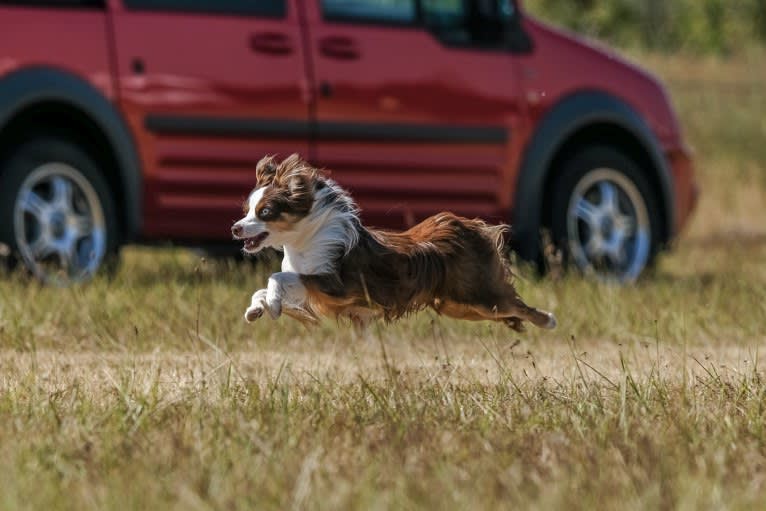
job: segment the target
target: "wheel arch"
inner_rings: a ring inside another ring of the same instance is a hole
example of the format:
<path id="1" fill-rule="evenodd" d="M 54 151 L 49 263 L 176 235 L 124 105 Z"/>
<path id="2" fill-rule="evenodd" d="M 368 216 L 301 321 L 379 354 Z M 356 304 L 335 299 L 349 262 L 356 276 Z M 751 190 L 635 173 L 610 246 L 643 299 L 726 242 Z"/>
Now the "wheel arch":
<path id="1" fill-rule="evenodd" d="M 117 207 L 122 239 L 127 241 L 136 238 L 140 233 L 142 218 L 142 177 L 138 155 L 131 135 L 120 114 L 111 102 L 89 83 L 74 75 L 58 69 L 40 67 L 20 70 L 0 79 L 0 157 L 4 157 L 16 145 L 31 135 L 51 135 L 65 138 L 82 146 L 100 165 Z"/>
<path id="2" fill-rule="evenodd" d="M 554 106 L 543 118 L 527 146 L 517 179 L 512 217 L 514 247 L 522 258 L 529 261 L 537 261 L 540 253 L 539 240 L 540 229 L 545 226 L 550 214 L 551 190 L 563 162 L 575 152 L 586 145 L 606 145 L 622 151 L 637 162 L 660 197 L 664 227 L 661 237 L 662 242 L 668 242 L 673 233 L 674 217 L 672 175 L 656 138 L 647 124 L 631 107 L 617 98 L 601 92 L 580 92 L 567 97 Z"/>

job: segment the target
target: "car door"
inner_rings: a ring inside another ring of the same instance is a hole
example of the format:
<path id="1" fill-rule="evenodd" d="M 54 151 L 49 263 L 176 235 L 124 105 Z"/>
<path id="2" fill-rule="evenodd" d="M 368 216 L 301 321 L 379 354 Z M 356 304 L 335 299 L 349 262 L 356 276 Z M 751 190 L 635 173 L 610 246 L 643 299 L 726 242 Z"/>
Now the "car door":
<path id="1" fill-rule="evenodd" d="M 310 49 L 317 89 L 315 161 L 333 170 L 333 177 L 352 190 L 362 208 L 366 220 L 380 226 L 402 227 L 443 209 L 494 220 L 507 220 L 516 165 L 515 130 L 520 129 L 522 114 L 515 58 L 502 30 L 515 11 L 511 0 L 309 0 L 307 10 Z"/>
<path id="2" fill-rule="evenodd" d="M 143 231 L 146 237 L 198 241 L 230 238 L 230 223 L 240 215 L 240 205 L 255 182 L 254 165 L 264 154 L 308 153 L 310 98 L 296 0 L 111 0 L 116 4 L 112 10 L 120 104 L 140 148 L 145 184 L 145 223 Z"/>

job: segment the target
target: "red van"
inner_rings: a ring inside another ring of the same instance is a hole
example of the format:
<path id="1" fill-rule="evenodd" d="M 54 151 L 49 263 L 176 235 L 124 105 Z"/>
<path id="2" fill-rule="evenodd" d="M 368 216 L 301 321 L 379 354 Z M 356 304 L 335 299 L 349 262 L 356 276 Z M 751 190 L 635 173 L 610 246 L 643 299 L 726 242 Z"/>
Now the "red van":
<path id="1" fill-rule="evenodd" d="M 514 246 L 524 260 L 540 260 L 540 232 L 547 228 L 577 268 L 620 280 L 633 280 L 686 223 L 698 195 L 689 154 L 665 89 L 654 77 L 610 52 L 525 15 L 517 0 L 5 0 L 0 3 L 0 241 L 41 280 L 76 281 L 89 277 L 124 244 L 163 241 L 199 246 L 226 244 L 241 201 L 254 183 L 254 165 L 263 155 L 300 153 L 314 164 L 331 169 L 333 177 L 354 194 L 369 224 L 400 229 L 440 210 L 513 224 Z"/>

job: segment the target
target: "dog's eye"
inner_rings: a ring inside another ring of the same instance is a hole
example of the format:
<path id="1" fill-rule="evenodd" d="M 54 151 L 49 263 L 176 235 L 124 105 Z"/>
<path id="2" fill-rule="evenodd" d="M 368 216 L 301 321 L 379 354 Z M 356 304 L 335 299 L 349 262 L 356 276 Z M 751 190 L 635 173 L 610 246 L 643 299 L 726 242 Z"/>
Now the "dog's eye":
<path id="1" fill-rule="evenodd" d="M 263 207 L 259 212 L 259 217 L 264 220 L 268 220 L 275 216 L 273 211 L 272 208 L 268 207 Z"/>

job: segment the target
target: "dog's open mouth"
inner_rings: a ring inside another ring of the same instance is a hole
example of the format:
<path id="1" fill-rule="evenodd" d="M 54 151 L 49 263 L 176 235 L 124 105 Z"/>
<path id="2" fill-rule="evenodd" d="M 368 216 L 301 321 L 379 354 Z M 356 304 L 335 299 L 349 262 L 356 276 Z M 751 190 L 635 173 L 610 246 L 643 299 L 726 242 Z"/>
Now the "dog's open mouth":
<path id="1" fill-rule="evenodd" d="M 269 232 L 263 232 L 253 237 L 247 238 L 244 241 L 244 247 L 245 251 L 251 252 L 257 250 L 264 240 L 269 236 Z"/>

